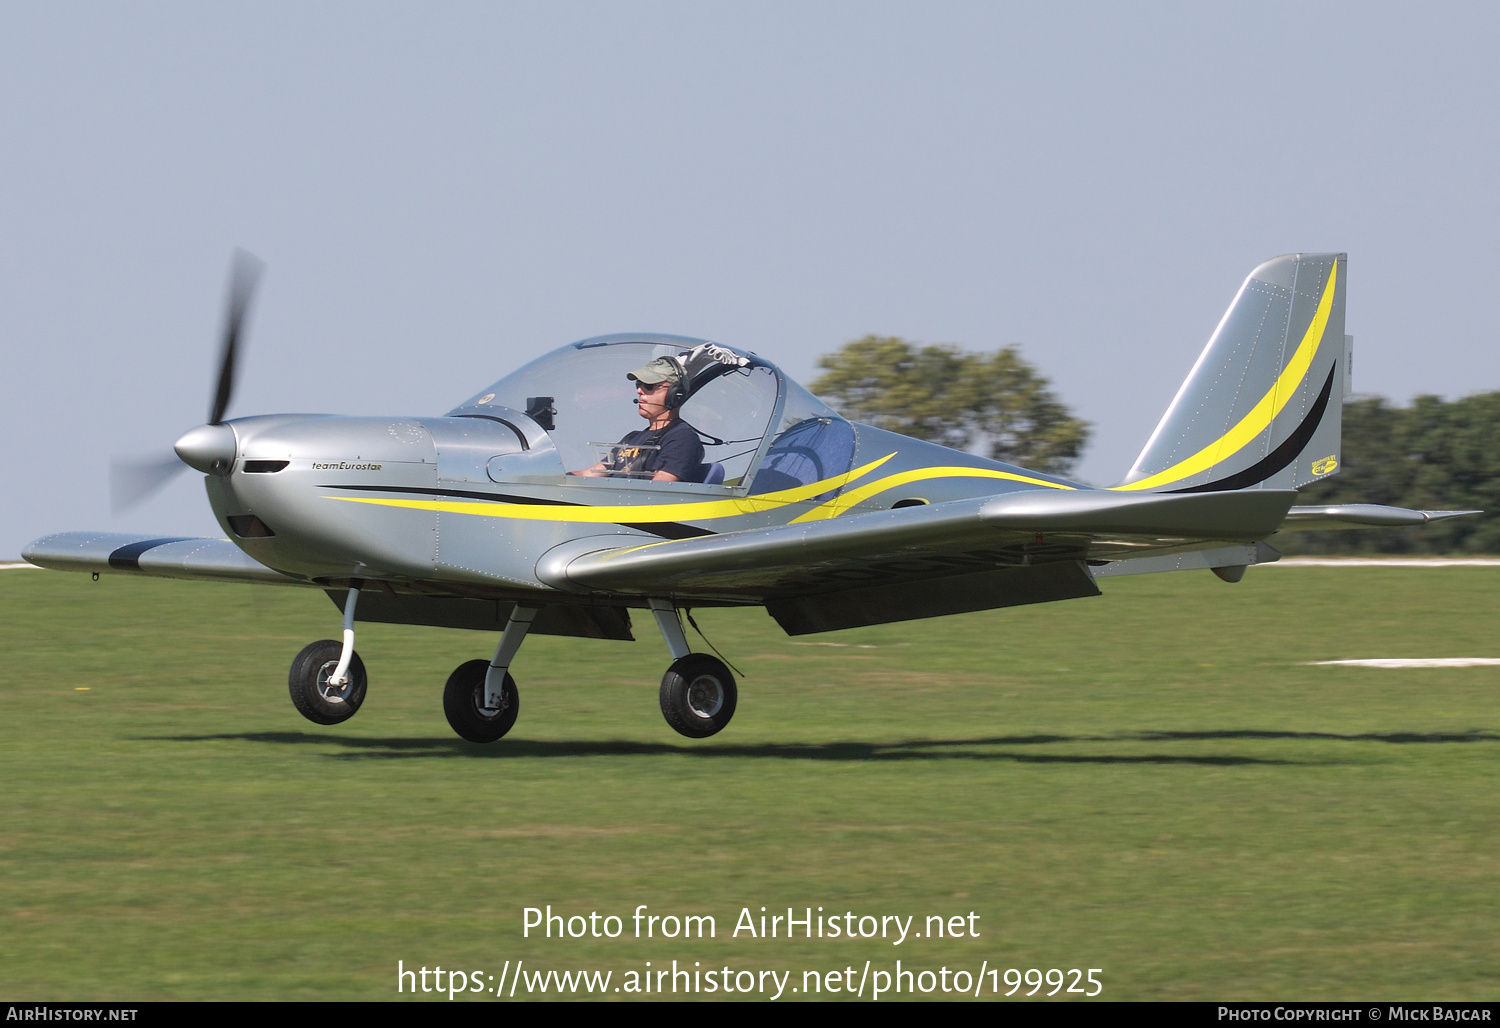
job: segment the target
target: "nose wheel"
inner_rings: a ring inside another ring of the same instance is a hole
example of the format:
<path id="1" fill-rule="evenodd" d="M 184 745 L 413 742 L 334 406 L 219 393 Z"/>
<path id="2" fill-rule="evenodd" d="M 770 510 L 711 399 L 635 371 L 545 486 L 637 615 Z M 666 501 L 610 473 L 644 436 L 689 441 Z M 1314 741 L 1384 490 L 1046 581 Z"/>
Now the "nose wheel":
<path id="1" fill-rule="evenodd" d="M 713 656 L 697 653 L 691 653 L 674 661 L 663 677 L 659 697 L 661 709 L 667 723 L 677 732 L 690 738 L 704 738 L 714 735 L 728 725 L 736 709 L 737 691 L 735 680 L 725 664 Z"/>
<path id="2" fill-rule="evenodd" d="M 295 708 L 308 720 L 321 725 L 334 725 L 349 719 L 358 711 L 366 695 L 367 679 L 365 668 L 358 654 L 351 651 L 349 662 L 341 683 L 335 678 L 342 656 L 343 644 L 333 640 L 321 640 L 309 644 L 293 660 L 289 674 L 289 693 Z"/>

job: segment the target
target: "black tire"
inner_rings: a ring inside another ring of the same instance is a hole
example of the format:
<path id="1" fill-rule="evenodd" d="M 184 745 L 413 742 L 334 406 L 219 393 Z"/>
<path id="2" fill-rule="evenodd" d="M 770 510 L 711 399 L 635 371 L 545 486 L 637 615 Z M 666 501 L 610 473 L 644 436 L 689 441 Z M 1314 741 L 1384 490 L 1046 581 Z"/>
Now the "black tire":
<path id="1" fill-rule="evenodd" d="M 519 694 L 514 679 L 507 671 L 502 688 L 502 705 L 499 711 L 489 712 L 484 707 L 484 685 L 489 663 L 481 658 L 461 664 L 449 677 L 445 686 L 443 702 L 445 714 L 450 725 L 461 738 L 474 743 L 491 743 L 503 737 L 514 725 L 519 712 Z"/>
<path id="2" fill-rule="evenodd" d="M 294 659 L 291 665 L 288 683 L 291 700 L 299 713 L 312 722 L 322 725 L 334 725 L 347 720 L 357 713 L 366 695 L 367 679 L 365 668 L 357 652 L 352 655 L 347 674 L 349 683 L 341 688 L 330 688 L 327 683 L 337 666 L 342 650 L 341 641 L 320 640 L 307 645 Z"/>
<path id="3" fill-rule="evenodd" d="M 737 702 L 737 690 L 734 678 L 723 662 L 707 654 L 690 654 L 675 661 L 663 676 L 659 697 L 662 712 L 668 724 L 677 732 L 690 738 L 704 738 L 714 735 L 727 726 L 735 711 Z"/>

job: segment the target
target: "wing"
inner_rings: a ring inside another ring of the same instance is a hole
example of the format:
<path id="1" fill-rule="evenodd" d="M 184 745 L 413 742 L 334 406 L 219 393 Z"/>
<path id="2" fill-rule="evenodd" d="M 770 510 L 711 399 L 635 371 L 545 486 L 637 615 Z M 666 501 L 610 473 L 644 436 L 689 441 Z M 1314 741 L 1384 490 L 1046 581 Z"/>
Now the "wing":
<path id="1" fill-rule="evenodd" d="M 342 607 L 346 591 L 280 573 L 254 560 L 227 539 L 167 537 L 81 532 L 51 535 L 31 543 L 22 554 L 31 563 L 48 569 L 183 579 L 306 586 L 326 591 L 336 607 Z M 356 607 L 360 621 L 502 631 L 514 602 L 442 593 L 442 583 L 430 583 L 422 594 L 377 589 L 367 592 Z M 549 604 L 537 615 L 531 630 L 539 634 L 632 640 L 629 612 L 623 608 L 605 605 Z"/>
<path id="2" fill-rule="evenodd" d="M 1189 494 L 1129 494 L 1104 491 L 1045 490 L 914 507 L 714 536 L 622 547 L 616 538 L 579 539 L 550 551 L 537 565 L 538 578 L 557 588 L 577 592 L 671 596 L 681 603 L 761 603 L 792 634 L 1098 594 L 1087 563 L 1253 543 L 1275 532 L 1297 494 L 1289 489 Z"/>
<path id="3" fill-rule="evenodd" d="M 313 586 L 310 582 L 280 573 L 254 560 L 227 539 L 163 537 L 93 532 L 76 532 L 50 535 L 32 542 L 22 554 L 32 564 L 51 569 L 103 573 L 119 573 L 171 578 Z"/>

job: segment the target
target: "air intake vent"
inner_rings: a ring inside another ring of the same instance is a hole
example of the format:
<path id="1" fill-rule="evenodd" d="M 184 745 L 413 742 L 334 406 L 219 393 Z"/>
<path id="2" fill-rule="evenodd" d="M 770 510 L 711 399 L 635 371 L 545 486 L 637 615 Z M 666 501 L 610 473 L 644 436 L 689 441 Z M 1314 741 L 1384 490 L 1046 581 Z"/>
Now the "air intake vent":
<path id="1" fill-rule="evenodd" d="M 229 516 L 227 520 L 233 533 L 241 538 L 270 538 L 276 535 L 261 519 L 254 515 Z"/>
<path id="2" fill-rule="evenodd" d="M 242 466 L 242 472 L 246 474 L 267 474 L 279 472 L 289 466 L 289 461 L 283 460 L 246 460 Z"/>

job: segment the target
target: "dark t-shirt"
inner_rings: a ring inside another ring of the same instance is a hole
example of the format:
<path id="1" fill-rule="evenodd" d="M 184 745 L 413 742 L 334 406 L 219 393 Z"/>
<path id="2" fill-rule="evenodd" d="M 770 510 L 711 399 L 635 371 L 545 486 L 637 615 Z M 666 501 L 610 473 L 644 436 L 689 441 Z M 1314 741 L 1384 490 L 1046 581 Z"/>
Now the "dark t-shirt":
<path id="1" fill-rule="evenodd" d="M 611 473 L 651 475 L 660 470 L 672 474 L 682 481 L 697 481 L 704 454 L 704 448 L 695 428 L 679 418 L 663 429 L 647 429 L 626 434 L 616 446 Z M 655 445 L 658 449 L 635 449 Z"/>

